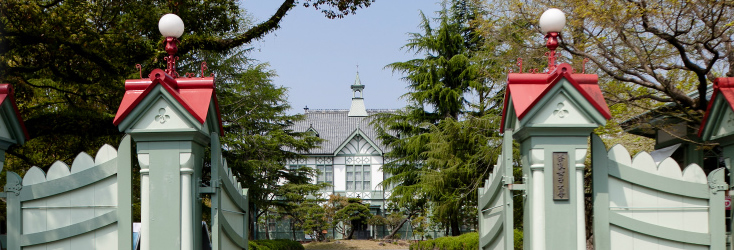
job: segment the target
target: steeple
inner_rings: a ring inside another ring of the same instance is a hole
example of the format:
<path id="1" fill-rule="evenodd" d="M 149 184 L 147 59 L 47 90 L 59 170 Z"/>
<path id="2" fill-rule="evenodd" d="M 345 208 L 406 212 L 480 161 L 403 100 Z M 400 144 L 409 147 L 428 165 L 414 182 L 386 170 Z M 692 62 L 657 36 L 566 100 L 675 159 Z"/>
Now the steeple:
<path id="1" fill-rule="evenodd" d="M 351 105 L 350 110 L 348 114 L 349 117 L 366 117 L 367 115 L 366 108 L 364 103 L 363 94 L 363 90 L 365 86 L 361 84 L 358 71 L 357 73 L 355 81 L 351 88 L 353 92 L 353 96 Z"/>

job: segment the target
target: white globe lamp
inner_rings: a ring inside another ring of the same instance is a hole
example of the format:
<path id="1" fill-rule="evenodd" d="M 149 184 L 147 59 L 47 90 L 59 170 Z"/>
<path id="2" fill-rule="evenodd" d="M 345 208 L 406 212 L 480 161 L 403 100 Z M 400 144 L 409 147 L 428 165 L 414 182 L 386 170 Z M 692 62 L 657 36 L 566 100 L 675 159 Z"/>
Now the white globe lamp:
<path id="1" fill-rule="evenodd" d="M 548 54 L 548 73 L 553 72 L 556 67 L 555 63 L 556 55 L 556 48 L 559 46 L 558 39 L 559 34 L 565 25 L 566 21 L 566 17 L 564 13 L 559 9 L 555 8 L 551 8 L 544 12 L 541 16 L 539 22 L 540 27 L 542 32 L 544 33 L 547 40 L 546 47 L 551 51 Z"/>
<path id="2" fill-rule="evenodd" d="M 165 14 L 160 20 L 158 25 L 160 33 L 165 37 L 172 37 L 179 38 L 183 34 L 184 30 L 184 24 L 181 18 L 174 14 Z"/>
<path id="3" fill-rule="evenodd" d="M 566 17 L 564 13 L 559 9 L 555 8 L 552 8 L 545 11 L 541 16 L 539 22 L 540 27 L 542 32 L 545 34 L 553 32 L 560 32 L 565 25 L 566 21 Z"/>

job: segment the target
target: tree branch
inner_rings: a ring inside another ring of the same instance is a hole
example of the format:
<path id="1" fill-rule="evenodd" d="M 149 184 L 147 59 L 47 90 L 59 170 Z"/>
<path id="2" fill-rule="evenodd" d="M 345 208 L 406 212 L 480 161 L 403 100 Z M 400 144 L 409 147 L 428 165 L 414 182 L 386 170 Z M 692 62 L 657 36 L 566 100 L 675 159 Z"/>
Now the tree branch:
<path id="1" fill-rule="evenodd" d="M 223 39 L 219 39 L 211 37 L 205 38 L 199 38 L 187 39 L 182 42 L 179 48 L 179 54 L 185 54 L 194 48 L 207 50 L 224 51 L 250 42 L 255 39 L 258 39 L 278 28 L 282 19 L 295 5 L 295 0 L 284 0 L 284 1 L 273 15 L 267 20 L 251 28 L 244 33 L 233 38 Z"/>

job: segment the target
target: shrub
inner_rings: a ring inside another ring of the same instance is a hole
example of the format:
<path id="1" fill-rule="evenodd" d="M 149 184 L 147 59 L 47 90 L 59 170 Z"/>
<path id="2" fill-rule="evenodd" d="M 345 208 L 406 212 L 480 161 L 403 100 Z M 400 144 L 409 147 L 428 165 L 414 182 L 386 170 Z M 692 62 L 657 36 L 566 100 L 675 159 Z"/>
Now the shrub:
<path id="1" fill-rule="evenodd" d="M 249 250 L 304 250 L 303 245 L 296 241 L 284 239 L 277 239 L 273 240 L 259 240 L 249 241 Z"/>
<path id="2" fill-rule="evenodd" d="M 479 249 L 479 235 L 475 232 L 467 233 L 459 236 L 449 237 L 442 237 L 431 240 L 428 240 L 414 243 L 410 245 L 410 250 L 452 250 L 475 249 Z"/>
<path id="3" fill-rule="evenodd" d="M 519 229 L 515 228 L 517 229 L 514 229 L 514 249 L 519 250 L 523 250 L 523 231 Z"/>

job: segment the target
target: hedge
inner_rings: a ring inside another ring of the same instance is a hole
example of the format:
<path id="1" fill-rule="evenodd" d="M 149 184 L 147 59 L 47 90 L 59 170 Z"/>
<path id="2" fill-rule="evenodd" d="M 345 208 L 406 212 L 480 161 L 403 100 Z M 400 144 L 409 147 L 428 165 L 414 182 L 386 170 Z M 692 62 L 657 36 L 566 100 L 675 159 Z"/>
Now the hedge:
<path id="1" fill-rule="evenodd" d="M 304 250 L 303 245 L 296 241 L 284 239 L 277 239 L 273 240 L 256 240 L 248 242 L 249 250 Z"/>
<path id="2" fill-rule="evenodd" d="M 452 250 L 475 249 L 479 249 L 479 236 L 477 232 L 467 233 L 459 236 L 449 237 L 442 237 L 431 240 L 428 240 L 414 243 L 410 245 L 410 250 Z M 514 229 L 514 248 L 517 250 L 523 250 L 523 234 L 522 230 Z"/>
<path id="3" fill-rule="evenodd" d="M 410 250 L 455 250 L 474 249 L 478 249 L 479 241 L 479 237 L 478 233 L 475 232 L 463 234 L 459 236 L 447 237 L 442 237 L 431 240 L 428 240 L 414 243 L 410 245 Z"/>

